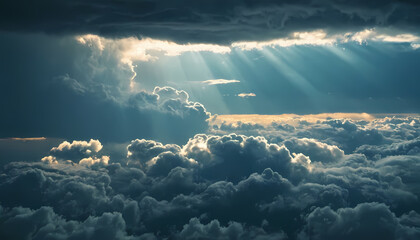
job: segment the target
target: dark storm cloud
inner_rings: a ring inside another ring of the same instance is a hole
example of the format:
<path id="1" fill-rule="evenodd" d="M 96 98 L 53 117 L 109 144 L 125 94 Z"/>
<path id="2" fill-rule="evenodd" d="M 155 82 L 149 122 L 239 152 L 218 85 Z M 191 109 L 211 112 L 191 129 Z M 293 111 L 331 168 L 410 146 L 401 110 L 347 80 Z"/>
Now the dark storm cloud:
<path id="1" fill-rule="evenodd" d="M 256 137 L 230 133 L 226 135 L 198 134 L 182 146 L 174 144 L 164 144 L 153 140 L 135 139 L 127 147 L 126 157 L 111 159 L 105 164 L 87 166 L 79 162 L 86 157 L 99 157 L 100 152 L 106 152 L 106 146 L 95 140 L 86 141 L 64 142 L 52 148 L 46 155 L 57 155 L 56 161 L 22 162 L 11 162 L 0 171 L 0 236 L 6 238 L 63 239 L 92 239 L 96 238 L 131 239 L 293 239 L 371 239 L 379 235 L 384 239 L 417 239 L 420 235 L 419 215 L 420 181 L 418 175 L 420 160 L 418 152 L 397 151 L 398 155 L 367 157 L 363 153 L 343 152 L 339 147 L 325 143 L 335 141 L 344 146 L 343 138 L 351 132 L 374 129 L 388 142 L 371 146 L 389 147 L 393 155 L 394 143 L 408 141 L 420 132 L 417 117 L 380 119 L 369 121 L 329 120 L 312 123 L 306 122 L 292 130 L 286 127 L 278 130 L 277 134 L 293 134 L 281 136 L 288 140 L 275 144 L 260 136 Z M 299 138 L 299 131 L 309 132 L 331 127 L 325 139 Z M 256 131 L 275 133 L 272 127 L 279 128 L 278 123 L 267 127 L 256 125 Z M 71 156 L 72 162 L 66 161 L 67 157 L 58 158 L 59 154 Z M 244 128 L 240 127 L 241 131 L 250 131 L 251 125 Z"/>
<path id="2" fill-rule="evenodd" d="M 266 0 L 262 1 L 189 1 L 156 1 L 148 0 L 130 1 L 126 0 L 117 2 L 97 0 L 93 1 L 53 1 L 45 0 L 36 2 L 23 0 L 16 1 L 3 1 L 0 6 L 0 29 L 10 31 L 17 31 L 80 34 L 91 33 L 112 37 L 135 36 L 146 36 L 156 38 L 173 40 L 179 42 L 200 42 L 229 43 L 236 41 L 264 40 L 282 37 L 296 31 L 305 31 L 323 28 L 333 32 L 342 32 L 374 27 L 392 27 L 397 29 L 417 32 L 420 19 L 418 13 L 420 6 L 416 1 L 398 1 L 394 0 L 380 1 L 345 1 L 323 0 L 281 1 Z"/>

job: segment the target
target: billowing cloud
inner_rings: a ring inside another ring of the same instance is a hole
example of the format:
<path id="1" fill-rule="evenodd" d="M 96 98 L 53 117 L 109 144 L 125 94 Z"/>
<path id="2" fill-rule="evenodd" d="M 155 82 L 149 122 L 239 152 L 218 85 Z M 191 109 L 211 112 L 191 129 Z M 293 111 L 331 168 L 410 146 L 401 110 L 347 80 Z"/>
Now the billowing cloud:
<path id="1" fill-rule="evenodd" d="M 3 168 L 0 175 L 0 223 L 0 236 L 12 238 L 21 237 L 31 238 L 48 236 L 53 239 L 68 238 L 90 238 L 105 235 L 114 239 L 152 239 L 156 238 L 189 239 L 209 238 L 214 239 L 238 238 L 267 239 L 369 239 L 382 233 L 384 239 L 415 239 L 419 237 L 420 197 L 418 172 L 420 168 L 420 159 L 415 144 L 420 132 L 418 117 L 380 118 L 372 120 L 328 119 L 312 122 L 301 121 L 299 125 L 288 127 L 279 123 L 268 125 L 257 125 L 238 123 L 214 130 L 214 134 L 197 134 L 182 145 L 162 143 L 154 140 L 136 139 L 130 142 L 126 149 L 126 155 L 117 159 L 101 154 L 108 147 L 96 140 L 63 142 L 52 148 L 49 154 L 79 153 L 77 164 L 70 164 L 62 158 L 49 158 L 36 162 L 11 162 Z M 368 153 L 375 145 L 384 155 Z M 261 136 L 248 136 L 231 132 L 252 132 Z M 371 134 L 381 136 L 382 141 L 368 139 Z M 175 92 L 169 92 L 161 96 L 171 96 Z"/>
<path id="2" fill-rule="evenodd" d="M 128 236 L 126 230 L 126 224 L 120 213 L 106 213 L 97 217 L 90 217 L 81 222 L 72 220 L 68 221 L 55 213 L 51 207 L 44 207 L 34 210 L 27 208 L 18 207 L 8 210 L 3 210 L 1 217 L 0 236 L 6 239 L 79 239 L 136 239 Z"/>
<path id="3" fill-rule="evenodd" d="M 85 141 L 73 141 L 72 143 L 65 141 L 60 144 L 56 147 L 53 147 L 50 151 L 50 155 L 43 157 L 40 161 L 50 164 L 58 164 L 59 162 L 72 163 L 76 163 L 87 166 L 100 165 L 107 165 L 111 157 L 105 155 L 99 156 L 98 153 L 103 147 L 101 143 L 97 140 L 91 139 L 89 142 Z"/>
<path id="4" fill-rule="evenodd" d="M 18 0 L 0 2 L 1 51 L 6 60 L 0 66 L 3 80 L 0 93 L 0 239 L 342 239 L 420 239 L 420 115 L 412 114 L 389 117 L 379 114 L 357 113 L 331 113 L 307 115 L 213 115 L 201 104 L 210 99 L 212 111 L 263 113 L 293 112 L 372 111 L 394 110 L 412 112 L 418 109 L 415 75 L 415 65 L 420 44 L 420 5 L 414 1 L 387 0 L 378 2 L 336 0 L 282 1 L 148 1 L 38 1 Z M 396 84 L 395 79 L 407 79 Z"/>
<path id="5" fill-rule="evenodd" d="M 299 239 L 328 239 L 332 238 L 349 239 L 359 238 L 364 239 L 378 238 L 385 239 L 413 239 L 420 236 L 420 232 L 418 228 L 413 228 L 409 225 L 404 224 L 386 205 L 377 203 L 362 203 L 353 208 L 341 208 L 336 211 L 332 210 L 330 207 L 318 208 L 308 215 L 306 229 L 300 233 Z"/>
<path id="6" fill-rule="evenodd" d="M 314 139 L 303 138 L 301 139 L 296 139 L 286 140 L 284 143 L 291 151 L 299 153 L 303 153 L 308 156 L 311 156 L 311 160 L 326 163 L 330 162 L 339 161 L 344 158 L 344 152 L 336 146 L 332 146 L 318 141 Z"/>

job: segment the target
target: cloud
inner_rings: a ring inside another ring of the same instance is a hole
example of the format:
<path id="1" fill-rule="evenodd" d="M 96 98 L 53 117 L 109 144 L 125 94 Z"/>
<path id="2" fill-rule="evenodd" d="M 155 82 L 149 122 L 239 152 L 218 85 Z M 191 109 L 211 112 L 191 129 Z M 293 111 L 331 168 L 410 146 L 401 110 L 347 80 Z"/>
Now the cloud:
<path id="1" fill-rule="evenodd" d="M 206 119 L 210 117 L 211 115 L 205 108 L 201 103 L 189 101 L 189 97 L 188 93 L 182 90 L 177 90 L 171 87 L 155 87 L 152 93 L 142 91 L 138 93 L 134 94 L 129 98 L 128 103 L 130 107 L 138 108 L 140 110 L 153 110 L 164 113 L 172 114 L 178 116 L 182 118 L 201 118 Z"/>
<path id="2" fill-rule="evenodd" d="M 238 96 L 242 98 L 254 97 L 257 95 L 254 93 L 241 93 L 236 96 Z"/>
<path id="3" fill-rule="evenodd" d="M 420 236 L 420 230 L 415 228 L 401 224 L 399 219 L 392 213 L 386 205 L 377 203 L 364 203 L 358 205 L 354 208 L 344 208 L 333 211 L 330 207 L 318 208 L 313 211 L 307 218 L 307 225 L 305 230 L 301 232 L 299 239 L 328 239 L 333 238 L 348 239 L 352 239 L 356 238 L 363 239 L 379 238 L 384 239 L 412 239 Z"/>
<path id="4" fill-rule="evenodd" d="M 309 32 L 293 32 L 289 37 L 274 39 L 267 41 L 239 42 L 235 42 L 230 45 L 234 48 L 239 48 L 242 50 L 252 50 L 256 49 L 261 50 L 266 47 L 276 48 L 277 47 L 287 47 L 304 45 L 309 46 L 330 46 L 352 42 L 357 42 L 360 44 L 366 44 L 372 42 L 399 43 L 409 43 L 414 50 L 420 41 L 418 33 L 414 34 L 408 33 L 398 33 L 398 31 L 387 31 L 383 29 L 366 29 L 358 32 L 349 32 L 341 34 L 336 34 L 328 35 L 326 31 L 322 30 L 318 30 Z"/>
<path id="5" fill-rule="evenodd" d="M 0 139 L 0 141 L 8 140 L 19 141 L 42 141 L 47 139 L 44 137 L 34 137 L 24 138 L 14 137 L 12 138 Z"/>
<path id="6" fill-rule="evenodd" d="M 321 30 L 317 31 L 309 32 L 294 32 L 291 37 L 275 39 L 268 41 L 263 41 L 257 42 L 259 41 L 247 42 L 235 42 L 230 46 L 234 47 L 239 48 L 243 50 L 250 50 L 257 49 L 261 50 L 265 47 L 287 47 L 299 45 L 311 45 L 315 46 L 332 45 L 338 42 L 338 36 L 327 36 L 327 33 Z"/>
<path id="7" fill-rule="evenodd" d="M 286 239 L 286 237 L 283 233 L 279 233 L 274 235 L 267 234 L 262 228 L 256 228 L 246 229 L 242 224 L 235 222 L 229 222 L 226 227 L 220 225 L 220 223 L 218 220 L 214 220 L 207 224 L 202 224 L 199 219 L 195 218 L 191 218 L 188 224 L 185 224 L 182 230 L 177 237 L 180 239 L 225 239 L 229 238 L 236 239 Z"/>
<path id="8" fill-rule="evenodd" d="M 62 142 L 59 146 L 55 147 L 53 147 L 50 151 L 50 153 L 54 156 L 65 160 L 69 160 L 76 159 L 80 157 L 86 157 L 90 156 L 99 152 L 103 147 L 100 141 L 91 139 L 90 141 L 74 141 L 71 143 L 66 141 Z"/>
<path id="9" fill-rule="evenodd" d="M 312 161 L 316 161 L 326 163 L 338 161 L 342 160 L 344 157 L 344 152 L 336 146 L 332 146 L 318 141 L 314 139 L 303 138 L 301 139 L 296 139 L 286 140 L 284 143 L 287 148 L 292 151 L 296 153 L 302 153 L 308 156 L 310 156 Z"/>
<path id="10" fill-rule="evenodd" d="M 87 89 L 79 82 L 75 79 L 72 78 L 67 74 L 63 75 L 56 78 L 59 82 L 60 81 L 65 85 L 77 93 L 82 94 L 86 93 Z"/>
<path id="11" fill-rule="evenodd" d="M 0 229 L 0 236 L 9 239 L 59 239 L 95 239 L 99 238 L 104 239 L 136 239 L 129 236 L 126 231 L 126 225 L 120 213 L 106 213 L 97 217 L 90 217 L 83 221 L 68 221 L 55 213 L 51 207 L 42 207 L 35 210 L 19 207 L 8 210 L 3 210 L 1 218 L 2 222 Z"/>
<path id="12" fill-rule="evenodd" d="M 270 125 L 274 122 L 291 124 L 295 125 L 300 122 L 304 121 L 309 122 L 315 122 L 329 118 L 338 119 L 364 120 L 368 121 L 372 120 L 376 118 L 374 115 L 366 113 L 323 113 L 319 114 L 309 114 L 305 115 L 291 114 L 274 115 L 252 114 L 247 114 L 217 115 L 217 118 L 211 119 L 217 123 L 222 122 L 226 122 L 227 124 L 240 122 L 243 123 L 249 123 L 265 125 Z"/>
<path id="13" fill-rule="evenodd" d="M 97 3 L 50 3 L 41 5 L 35 4 L 30 1 L 23 1 L 3 3 L 1 7 L 1 29 L 5 31 L 41 32 L 67 34 L 94 34 L 116 38 L 131 36 L 141 36 L 187 43 L 201 42 L 221 44 L 228 44 L 241 41 L 264 41 L 285 37 L 294 32 L 310 32 L 324 27 L 331 33 L 338 33 L 355 32 L 376 27 L 395 29 L 417 32 L 419 21 L 417 14 L 419 6 L 413 1 L 400 1 L 388 0 L 374 5 L 359 1 L 297 1 L 289 2 L 267 1 L 252 3 L 245 1 L 237 1 L 233 3 L 219 2 L 198 3 L 194 1 L 187 1 L 182 4 L 175 4 L 170 1 L 162 1 L 158 3 L 147 1 L 136 2 L 124 1 L 118 4 L 101 1 Z M 26 14 L 31 10 L 38 14 Z M 55 10 L 55 14 L 50 13 L 51 8 Z M 86 9 L 82 13 L 79 9 Z"/>
<path id="14" fill-rule="evenodd" d="M 60 144 L 56 147 L 53 147 L 50 151 L 50 155 L 42 158 L 41 161 L 45 163 L 52 164 L 58 164 L 59 162 L 70 163 L 77 163 L 81 165 L 90 166 L 103 166 L 108 164 L 110 157 L 105 155 L 97 156 L 98 152 L 103 148 L 102 144 L 97 140 L 91 139 L 89 142 L 85 141 L 74 141 L 71 143 L 65 141 Z"/>
<path id="15" fill-rule="evenodd" d="M 389 145 L 382 145 L 378 146 L 374 145 L 365 145 L 361 146 L 356 149 L 356 152 L 362 153 L 369 157 L 374 157 L 378 158 L 395 155 L 416 155 L 420 153 L 420 138 L 415 138 L 415 139 L 398 142 L 393 143 Z"/>
<path id="16" fill-rule="evenodd" d="M 133 91 L 139 89 L 136 85 L 135 79 L 137 76 L 135 69 L 136 66 L 134 62 L 142 62 L 153 61 L 158 59 L 158 52 L 167 56 L 177 56 L 187 52 L 210 52 L 220 54 L 230 53 L 231 49 L 226 46 L 211 44 L 178 44 L 174 42 L 147 38 L 141 39 L 134 37 L 116 39 L 110 38 L 106 38 L 96 35 L 89 34 L 76 37 L 77 42 L 83 45 L 86 45 L 95 51 L 97 56 L 101 56 L 105 51 L 111 53 L 119 60 L 120 64 L 124 65 L 131 71 L 132 75 L 130 79 L 130 90 Z M 79 91 L 84 90 L 80 86 L 75 84 L 76 82 L 67 77 L 65 79 L 67 84 L 70 84 Z"/>
<path id="17" fill-rule="evenodd" d="M 202 81 L 204 83 L 210 85 L 217 85 L 224 84 L 237 83 L 241 81 L 237 80 L 233 80 L 219 79 L 218 79 L 214 79 L 210 80 Z"/>
<path id="18" fill-rule="evenodd" d="M 81 159 L 78 164 L 90 166 L 98 164 L 104 165 L 108 165 L 110 158 L 109 156 L 101 156 L 100 158 L 94 157 L 90 157 Z"/>
<path id="19" fill-rule="evenodd" d="M 137 138 L 127 144 L 125 155 L 108 158 L 108 145 L 95 140 L 83 141 L 66 141 L 57 144 L 45 159 L 37 162 L 11 162 L 0 170 L 0 222 L 0 237 L 12 237 L 43 238 L 48 235 L 51 239 L 68 238 L 87 239 L 105 234 L 111 238 L 132 239 L 186 239 L 209 238 L 215 239 L 238 238 L 267 239 L 369 239 L 382 233 L 384 239 L 417 239 L 420 232 L 419 217 L 420 209 L 419 172 L 420 160 L 418 152 L 409 152 L 415 147 L 403 147 L 415 142 L 420 133 L 418 117 L 377 118 L 370 120 L 328 119 L 309 122 L 301 120 L 294 126 L 279 123 L 268 125 L 238 123 L 214 130 L 213 134 L 197 134 L 181 145 Z M 367 142 L 371 145 L 389 150 L 393 155 L 371 157 L 358 149 Z M 186 100 L 184 93 L 169 90 L 161 95 L 163 99 L 176 97 Z M 75 152 L 73 165 L 58 157 Z M 372 134 L 380 136 L 383 142 L 369 139 Z M 251 136 L 231 132 L 256 133 Z"/>
<path id="20" fill-rule="evenodd" d="M 23 93 L 14 97 L 21 99 L 22 104 L 15 108 L 13 117 L 9 116 L 1 119 L 1 138 L 16 136 L 25 138 L 35 136 L 43 136 L 47 138 L 74 139 L 99 139 L 105 142 L 111 141 L 127 142 L 138 137 L 172 141 L 182 143 L 195 133 L 202 132 L 208 127 L 206 120 L 210 117 L 210 113 L 199 103 L 191 100 L 188 94 L 184 91 L 165 86 L 156 88 L 151 91 L 138 90 L 130 91 L 130 82 L 131 72 L 121 65 L 120 61 L 112 52 L 108 52 L 106 46 L 101 54 L 98 49 L 87 48 L 74 43 L 74 39 L 68 39 L 64 38 L 63 41 L 71 44 L 70 51 L 79 57 L 65 53 L 63 55 L 69 56 L 68 63 L 60 63 L 57 71 L 61 73 L 53 76 L 62 76 L 61 70 L 66 69 L 77 68 L 76 73 L 66 75 L 62 78 L 44 76 L 37 78 L 28 76 L 22 78 L 22 84 L 16 85 L 11 82 L 7 83 L 14 91 L 2 91 L 2 99 L 13 97 L 18 92 Z M 43 65 L 43 70 L 35 70 L 41 72 L 55 72 L 55 68 Z M 45 44 L 55 49 L 54 41 L 46 41 Z M 23 94 L 24 86 L 31 86 L 28 93 Z M 58 55 L 55 50 L 37 49 L 41 51 L 48 51 Z M 22 119 L 32 119 L 26 122 Z"/>
<path id="21" fill-rule="evenodd" d="M 235 41 L 228 45 L 212 44 L 178 44 L 174 42 L 148 38 L 140 39 L 135 37 L 121 38 L 117 39 L 102 37 L 98 35 L 87 34 L 75 37 L 78 43 L 85 45 L 97 51 L 99 56 L 105 51 L 110 51 L 119 59 L 120 63 L 128 67 L 133 74 L 131 78 L 131 88 L 134 89 L 134 79 L 137 75 L 134 62 L 141 62 L 154 61 L 159 58 L 159 53 L 169 56 L 177 56 L 187 52 L 211 52 L 217 54 L 229 54 L 232 50 L 237 49 L 248 51 L 251 50 L 262 50 L 265 48 L 281 48 L 295 46 L 330 46 L 352 42 L 356 42 L 360 44 L 366 44 L 372 42 L 399 43 L 409 43 L 414 50 L 420 42 L 420 33 L 411 33 L 395 31 L 390 31 L 386 29 L 380 29 L 370 28 L 359 31 L 334 34 L 328 34 L 327 30 L 319 29 L 307 32 L 294 31 L 283 37 L 271 39 L 266 41 Z M 79 91 L 84 91 L 83 87 L 76 81 L 68 76 L 61 77 L 65 83 Z M 218 79 L 202 81 L 210 85 L 233 83 L 233 80 Z"/>

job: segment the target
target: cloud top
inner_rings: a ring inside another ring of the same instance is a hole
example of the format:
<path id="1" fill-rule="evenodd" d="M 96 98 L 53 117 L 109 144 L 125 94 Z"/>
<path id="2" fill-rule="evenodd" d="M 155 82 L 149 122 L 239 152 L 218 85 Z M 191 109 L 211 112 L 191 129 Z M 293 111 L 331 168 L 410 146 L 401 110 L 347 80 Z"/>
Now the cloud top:
<path id="1" fill-rule="evenodd" d="M 420 237 L 420 201 L 419 181 L 420 161 L 418 146 L 420 134 L 419 117 L 378 118 L 372 120 L 326 119 L 310 122 L 301 120 L 295 127 L 282 122 L 268 125 L 238 123 L 212 129 L 210 133 L 196 135 L 181 145 L 136 138 L 122 147 L 122 156 L 111 152 L 112 156 L 104 155 L 114 147 L 95 140 L 83 141 L 63 141 L 51 149 L 40 162 L 11 162 L 0 170 L 0 238 L 13 238 L 87 239 L 105 236 L 114 239 L 295 239 L 371 239 L 379 235 L 384 239 L 416 239 Z M 158 96 L 173 98 L 173 93 L 185 100 L 185 94 L 169 91 Z"/>

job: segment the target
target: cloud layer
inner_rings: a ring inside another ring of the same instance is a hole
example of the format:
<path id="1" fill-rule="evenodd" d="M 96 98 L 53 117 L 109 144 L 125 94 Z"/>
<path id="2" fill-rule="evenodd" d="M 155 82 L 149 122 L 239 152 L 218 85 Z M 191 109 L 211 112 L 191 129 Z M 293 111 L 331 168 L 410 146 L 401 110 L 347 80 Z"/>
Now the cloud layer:
<path id="1" fill-rule="evenodd" d="M 298 125 L 275 122 L 269 125 L 246 123 L 224 123 L 213 127 L 210 133 L 196 135 L 182 145 L 161 143 L 154 140 L 134 139 L 127 145 L 125 155 L 113 158 L 103 153 L 107 149 L 98 140 L 63 142 L 52 148 L 45 156 L 54 160 L 44 160 L 36 162 L 11 162 L 3 168 L 0 175 L 0 237 L 7 238 L 93 239 L 158 239 L 167 237 L 174 239 L 370 239 L 380 236 L 384 239 L 416 239 L 420 237 L 419 179 L 420 159 L 417 145 L 420 134 L 420 119 L 416 117 L 380 118 L 372 120 L 328 119 L 311 122 L 300 120 Z M 170 96 L 177 92 L 168 92 L 159 96 Z"/>
<path id="2" fill-rule="evenodd" d="M 112 37 L 141 36 L 185 42 L 230 43 L 237 41 L 254 41 L 269 40 L 283 37 L 297 31 L 303 32 L 326 28 L 331 32 L 345 32 L 362 30 L 366 28 L 379 27 L 401 29 L 418 33 L 419 18 L 418 16 L 419 6 L 415 1 L 399 1 L 391 0 L 374 2 L 356 1 L 329 1 L 323 0 L 301 1 L 273 1 L 269 0 L 256 2 L 242 1 L 227 2 L 221 1 L 198 2 L 194 1 L 182 1 L 182 3 L 170 1 L 123 1 L 117 3 L 99 0 L 92 2 L 58 2 L 44 1 L 40 4 L 36 4 L 31 1 L 22 0 L 3 2 L 0 6 L 0 26 L 2 30 L 34 32 L 62 33 L 79 34 L 91 33 Z"/>

